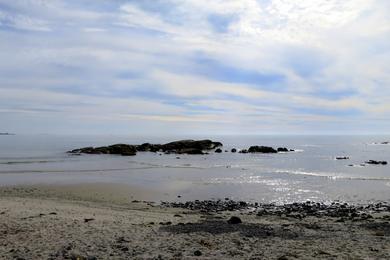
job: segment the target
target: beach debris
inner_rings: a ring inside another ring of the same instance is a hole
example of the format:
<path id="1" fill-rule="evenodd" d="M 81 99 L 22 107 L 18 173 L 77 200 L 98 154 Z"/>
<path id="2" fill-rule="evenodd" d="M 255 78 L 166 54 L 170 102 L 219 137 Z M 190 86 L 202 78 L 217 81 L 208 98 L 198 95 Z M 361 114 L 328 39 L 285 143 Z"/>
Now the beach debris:
<path id="1" fill-rule="evenodd" d="M 235 216 L 233 216 L 226 222 L 229 224 L 238 224 L 242 223 L 242 221 L 239 217 Z"/>

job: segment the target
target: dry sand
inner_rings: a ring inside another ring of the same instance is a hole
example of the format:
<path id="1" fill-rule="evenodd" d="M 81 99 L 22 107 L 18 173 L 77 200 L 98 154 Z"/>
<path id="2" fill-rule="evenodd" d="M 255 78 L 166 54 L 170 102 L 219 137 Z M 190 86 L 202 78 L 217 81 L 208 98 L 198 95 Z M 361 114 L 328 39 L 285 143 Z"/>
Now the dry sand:
<path id="1" fill-rule="evenodd" d="M 16 187 L 0 188 L 0 259 L 390 259 L 390 217 L 388 213 L 373 214 L 374 218 L 369 220 L 337 222 L 336 218 L 307 217 L 301 220 L 282 216 L 262 216 L 241 212 L 204 213 L 180 209 L 165 208 L 152 203 L 132 201 L 138 192 L 118 185 L 93 184 L 89 185 Z M 233 215 L 241 218 L 244 223 L 233 225 L 225 222 Z"/>

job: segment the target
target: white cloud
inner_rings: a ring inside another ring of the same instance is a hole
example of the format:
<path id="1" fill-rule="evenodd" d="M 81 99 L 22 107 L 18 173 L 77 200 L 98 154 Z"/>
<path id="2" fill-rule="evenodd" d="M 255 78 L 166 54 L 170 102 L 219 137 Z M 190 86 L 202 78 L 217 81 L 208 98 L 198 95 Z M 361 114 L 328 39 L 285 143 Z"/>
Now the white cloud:
<path id="1" fill-rule="evenodd" d="M 268 126 L 278 128 L 285 123 L 286 129 L 313 128 L 313 122 L 323 121 L 327 129 L 337 129 L 337 122 L 343 121 L 355 126 L 364 121 L 376 121 L 388 118 L 390 98 L 390 27 L 389 2 L 385 0 L 314 0 L 290 1 L 220 0 L 212 1 L 200 0 L 153 2 L 152 8 L 145 2 L 103 2 L 88 1 L 88 5 L 82 2 L 70 0 L 36 1 L 28 0 L 11 2 L 0 0 L 5 9 L 0 11 L 0 70 L 1 114 L 30 112 L 35 115 L 57 113 L 71 117 L 77 116 L 97 119 L 134 120 L 163 122 L 168 125 L 176 122 L 205 124 L 215 121 L 212 128 L 218 130 L 218 121 L 224 127 L 235 122 L 248 129 L 266 121 Z M 234 73 L 233 69 L 264 75 L 283 75 L 284 79 L 271 87 L 251 81 L 245 82 L 245 74 Z M 228 19 L 216 25 L 210 24 L 209 17 L 214 15 Z M 215 62 L 207 66 L 196 60 L 199 56 Z M 226 30 L 216 31 L 215 26 L 226 26 Z M 388 124 L 383 124 L 381 131 L 387 131 Z M 203 74 L 198 72 L 203 69 L 211 70 Z M 244 77 L 236 82 L 233 77 Z M 303 122 L 298 127 L 296 121 Z"/>

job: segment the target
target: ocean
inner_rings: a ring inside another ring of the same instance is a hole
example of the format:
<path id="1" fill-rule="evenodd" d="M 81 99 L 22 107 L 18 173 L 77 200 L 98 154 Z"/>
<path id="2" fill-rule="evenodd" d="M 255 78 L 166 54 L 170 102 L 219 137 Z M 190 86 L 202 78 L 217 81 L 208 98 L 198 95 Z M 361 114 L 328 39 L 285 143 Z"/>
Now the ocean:
<path id="1" fill-rule="evenodd" d="M 131 188 L 160 191 L 152 200 L 157 201 L 180 201 L 231 198 L 229 199 L 279 204 L 309 200 L 323 202 L 329 202 L 337 200 L 352 203 L 365 203 L 381 201 L 390 201 L 390 165 L 360 165 L 369 160 L 379 160 L 390 161 L 390 145 L 380 143 L 390 140 L 390 136 L 273 136 L 269 135 L 249 136 L 191 136 L 181 137 L 99 136 L 24 135 L 0 135 L 0 186 L 41 184 L 48 185 L 87 184 L 91 183 L 127 185 Z M 223 142 L 225 152 L 219 154 L 211 152 L 207 155 L 181 155 L 140 152 L 135 156 L 127 157 L 112 155 L 86 155 L 76 156 L 65 153 L 69 150 L 87 146 L 100 146 L 118 143 L 139 144 L 146 142 L 153 143 L 163 143 L 183 139 L 206 139 Z M 246 149 L 252 145 L 294 148 L 294 152 L 271 154 L 250 154 L 230 153 L 231 148 Z M 339 156 L 348 156 L 349 160 L 335 160 Z"/>

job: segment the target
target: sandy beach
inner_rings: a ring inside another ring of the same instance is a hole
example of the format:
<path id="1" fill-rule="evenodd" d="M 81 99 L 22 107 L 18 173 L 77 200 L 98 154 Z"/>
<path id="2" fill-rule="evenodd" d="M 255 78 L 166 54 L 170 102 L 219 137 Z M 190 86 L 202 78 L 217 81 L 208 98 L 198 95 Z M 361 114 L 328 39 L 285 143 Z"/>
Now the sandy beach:
<path id="1" fill-rule="evenodd" d="M 318 217 L 310 216 L 299 218 L 286 215 L 261 215 L 247 210 L 235 211 L 208 212 L 204 210 L 192 210 L 162 206 L 149 202 L 132 200 L 129 190 L 119 185 L 90 184 L 67 186 L 26 186 L 4 187 L 0 189 L 0 259 L 7 259 L 390 259 L 390 212 L 370 212 L 371 218 L 346 219 L 341 221 L 339 217 Z M 243 221 L 239 224 L 229 224 L 228 220 L 233 216 L 237 216 Z"/>

